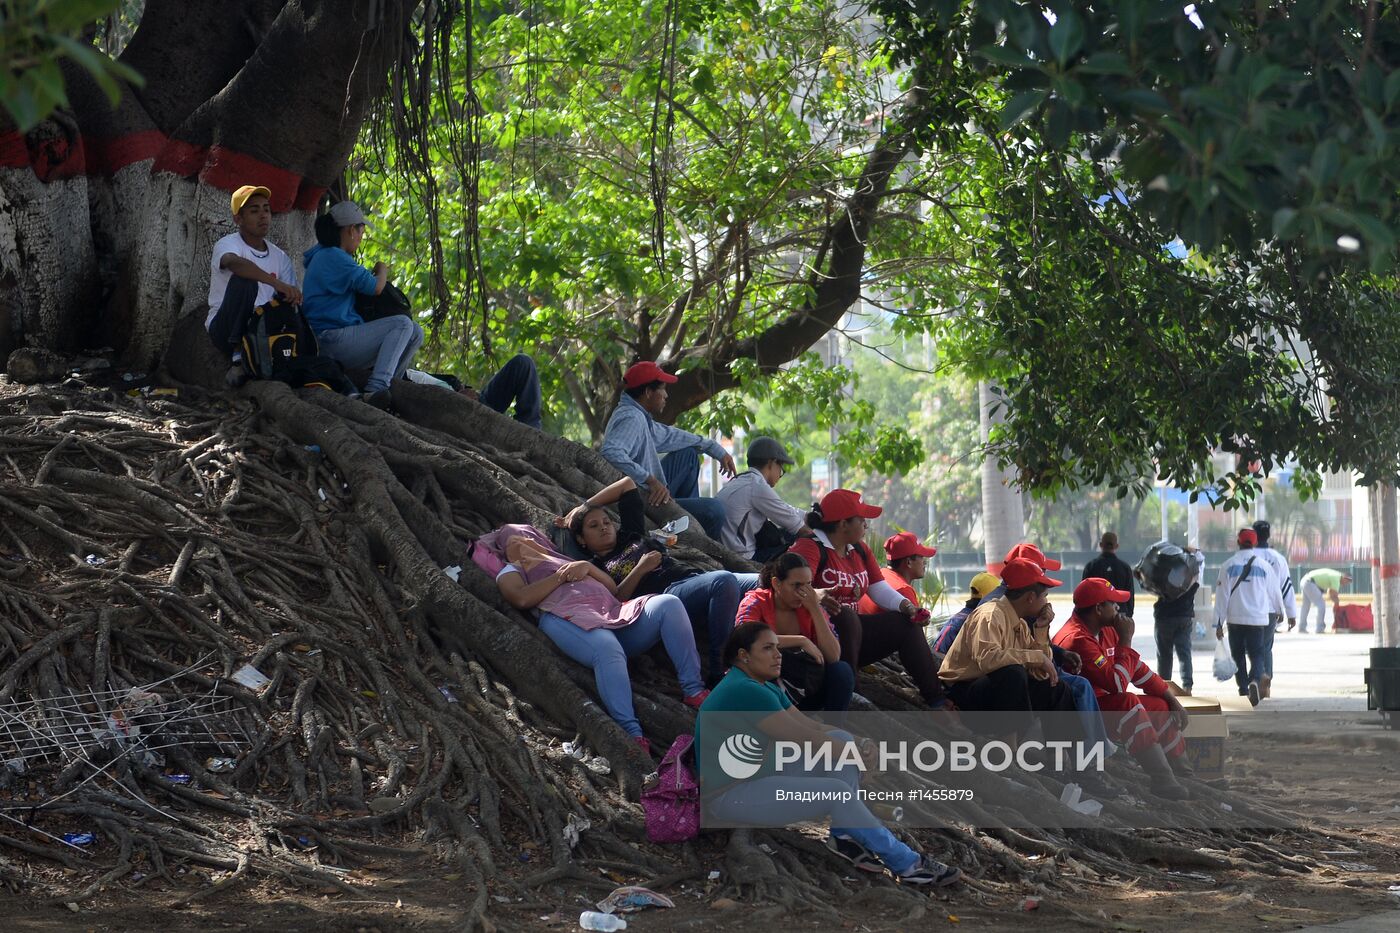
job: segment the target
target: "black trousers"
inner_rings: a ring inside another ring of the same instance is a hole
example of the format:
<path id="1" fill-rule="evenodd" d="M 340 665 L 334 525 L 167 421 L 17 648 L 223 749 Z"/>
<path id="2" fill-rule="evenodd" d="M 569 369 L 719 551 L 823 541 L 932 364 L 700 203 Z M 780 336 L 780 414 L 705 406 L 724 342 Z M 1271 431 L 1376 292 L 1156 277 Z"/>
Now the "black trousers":
<path id="1" fill-rule="evenodd" d="M 1079 737 L 1078 720 L 1072 694 L 1062 682 L 1051 685 L 1049 681 L 1031 677 L 1025 665 L 1013 664 L 993 671 L 975 679 L 953 683 L 948 688 L 948 693 L 961 711 L 998 713 L 996 717 L 988 717 L 982 731 L 1002 735 L 1011 733 L 1024 734 L 1032 727 L 1035 712 L 1064 713 L 1046 718 L 1045 738 L 1072 741 Z"/>

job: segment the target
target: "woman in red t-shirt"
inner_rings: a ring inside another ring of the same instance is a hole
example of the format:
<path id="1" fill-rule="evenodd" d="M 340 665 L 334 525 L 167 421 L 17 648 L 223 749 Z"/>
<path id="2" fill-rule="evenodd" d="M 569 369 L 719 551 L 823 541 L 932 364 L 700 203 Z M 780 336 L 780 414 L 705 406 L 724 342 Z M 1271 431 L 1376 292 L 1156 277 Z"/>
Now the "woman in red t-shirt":
<path id="1" fill-rule="evenodd" d="M 854 674 L 849 665 L 840 659 L 840 647 L 812 586 L 811 568 L 801 556 L 787 552 L 762 567 L 759 586 L 745 595 L 738 609 L 734 626 L 752 622 L 764 623 L 778 634 L 783 666 L 781 678 L 798 709 L 806 711 L 844 711 L 848 708 L 854 684 Z"/>
<path id="2" fill-rule="evenodd" d="M 882 509 L 862 502 L 859 492 L 838 488 L 827 494 L 807 516 L 807 523 L 814 531 L 813 537 L 799 539 L 789 550 L 803 557 L 814 570 L 813 581 L 822 605 L 833 621 L 841 646 L 841 657 L 854 671 L 896 653 L 927 703 L 936 709 L 949 705 L 924 631 L 930 615 L 886 583 L 870 550 L 864 543 L 868 519 L 882 515 Z M 857 608 L 862 595 L 868 595 L 881 611 L 859 616 Z"/>

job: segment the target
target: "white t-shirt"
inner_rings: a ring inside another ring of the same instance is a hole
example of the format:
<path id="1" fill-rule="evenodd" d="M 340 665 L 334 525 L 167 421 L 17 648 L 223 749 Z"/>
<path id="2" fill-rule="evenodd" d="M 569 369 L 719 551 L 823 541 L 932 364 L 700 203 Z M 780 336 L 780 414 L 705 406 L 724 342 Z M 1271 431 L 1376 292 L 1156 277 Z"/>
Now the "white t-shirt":
<path id="1" fill-rule="evenodd" d="M 297 282 L 295 269 L 289 256 L 282 250 L 270 241 L 266 242 L 267 251 L 258 251 L 244 241 L 240 234 L 236 232 L 219 239 L 214 246 L 211 258 L 211 276 L 208 297 L 209 308 L 206 318 L 206 327 L 212 322 L 214 315 L 222 303 L 229 282 L 234 274 L 219 266 L 223 255 L 231 253 L 248 260 L 281 281 L 293 285 Z M 275 295 L 274 289 L 266 283 L 259 283 L 254 306 L 259 306 L 271 300 Z"/>

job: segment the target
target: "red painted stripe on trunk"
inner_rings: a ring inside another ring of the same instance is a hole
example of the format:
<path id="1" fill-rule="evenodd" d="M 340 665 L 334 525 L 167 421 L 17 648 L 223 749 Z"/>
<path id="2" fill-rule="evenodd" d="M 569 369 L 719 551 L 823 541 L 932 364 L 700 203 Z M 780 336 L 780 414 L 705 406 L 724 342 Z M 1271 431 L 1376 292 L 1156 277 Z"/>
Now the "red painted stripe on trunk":
<path id="1" fill-rule="evenodd" d="M 87 174 L 109 176 L 134 163 L 156 157 L 167 142 L 167 137 L 158 130 L 147 130 L 112 139 L 90 138 L 86 140 L 87 156 Z"/>
<path id="2" fill-rule="evenodd" d="M 274 166 L 250 155 L 222 146 L 205 147 L 170 138 L 156 130 L 147 130 L 112 139 L 80 138 L 75 144 L 62 137 L 33 143 L 15 131 L 0 132 L 0 168 L 31 168 L 39 180 L 46 183 L 84 175 L 110 176 L 125 167 L 151 158 L 153 172 L 168 172 L 184 177 L 196 176 L 207 185 L 231 192 L 244 184 L 263 185 L 272 190 L 272 209 L 278 212 L 294 209 L 313 211 L 327 189 L 292 171 Z"/>
<path id="3" fill-rule="evenodd" d="M 1392 579 L 1400 576 L 1400 565 L 1394 564 L 1380 564 L 1379 569 L 1381 579 Z"/>
<path id="4" fill-rule="evenodd" d="M 283 212 L 291 208 L 301 185 L 302 177 L 296 173 L 274 167 L 245 154 L 220 146 L 210 148 L 199 178 L 205 183 L 224 190 L 232 191 L 243 185 L 265 185 L 271 192 L 270 203 L 274 213 Z"/>

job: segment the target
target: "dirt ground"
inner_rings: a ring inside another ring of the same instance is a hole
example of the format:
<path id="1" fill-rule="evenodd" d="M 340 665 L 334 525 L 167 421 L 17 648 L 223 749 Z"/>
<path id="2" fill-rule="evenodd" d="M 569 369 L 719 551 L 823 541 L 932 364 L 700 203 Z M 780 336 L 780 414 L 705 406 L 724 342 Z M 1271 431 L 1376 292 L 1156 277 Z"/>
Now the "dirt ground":
<path id="1" fill-rule="evenodd" d="M 780 921 L 788 929 L 840 929 L 873 933 L 920 928 L 1061 931 L 1145 931 L 1226 928 L 1234 930 L 1289 930 L 1400 909 L 1400 899 L 1386 889 L 1400 883 L 1400 802 L 1391 783 L 1353 787 L 1343 778 L 1354 756 L 1372 756 L 1373 773 L 1400 759 L 1392 748 L 1340 748 L 1332 743 L 1286 746 L 1245 735 L 1231 739 L 1229 775 L 1233 787 L 1274 800 L 1308 819 L 1331 840 L 1321 851 L 1289 853 L 1320 863 L 1312 874 L 1282 877 L 1226 872 L 1210 877 L 1182 873 L 1167 881 L 1118 878 L 1084 887 L 1075 897 L 1046 893 L 1034 912 L 1023 909 L 1024 898 L 1041 892 L 1030 890 L 990 898 L 967 888 L 931 895 L 912 912 L 889 913 L 864 902 L 856 884 L 840 921 L 812 914 L 789 914 Z M 292 891 L 270 882 L 244 883 L 180 911 L 164 906 L 213 880 L 206 871 L 188 870 L 179 888 L 156 882 L 144 887 L 118 886 L 80 904 L 43 904 L 30 897 L 10 895 L 3 898 L 8 931 L 223 931 L 432 931 L 453 929 L 470 894 L 450 867 L 439 866 L 425 850 L 420 857 L 384 859 L 350 873 L 346 879 L 364 890 L 363 898 Z M 773 916 L 721 898 L 721 882 L 706 881 L 707 872 L 722 865 L 721 838 L 717 833 L 698 846 L 703 867 L 693 878 L 665 888 L 678 907 L 630 915 L 629 930 L 745 930 L 773 924 Z M 490 916 L 502 929 L 576 931 L 579 913 L 617 884 L 636 884 L 644 879 L 600 873 L 596 887 L 585 891 L 580 884 L 545 886 L 523 901 L 496 894 Z M 506 873 L 519 879 L 541 869 L 524 848 Z"/>

